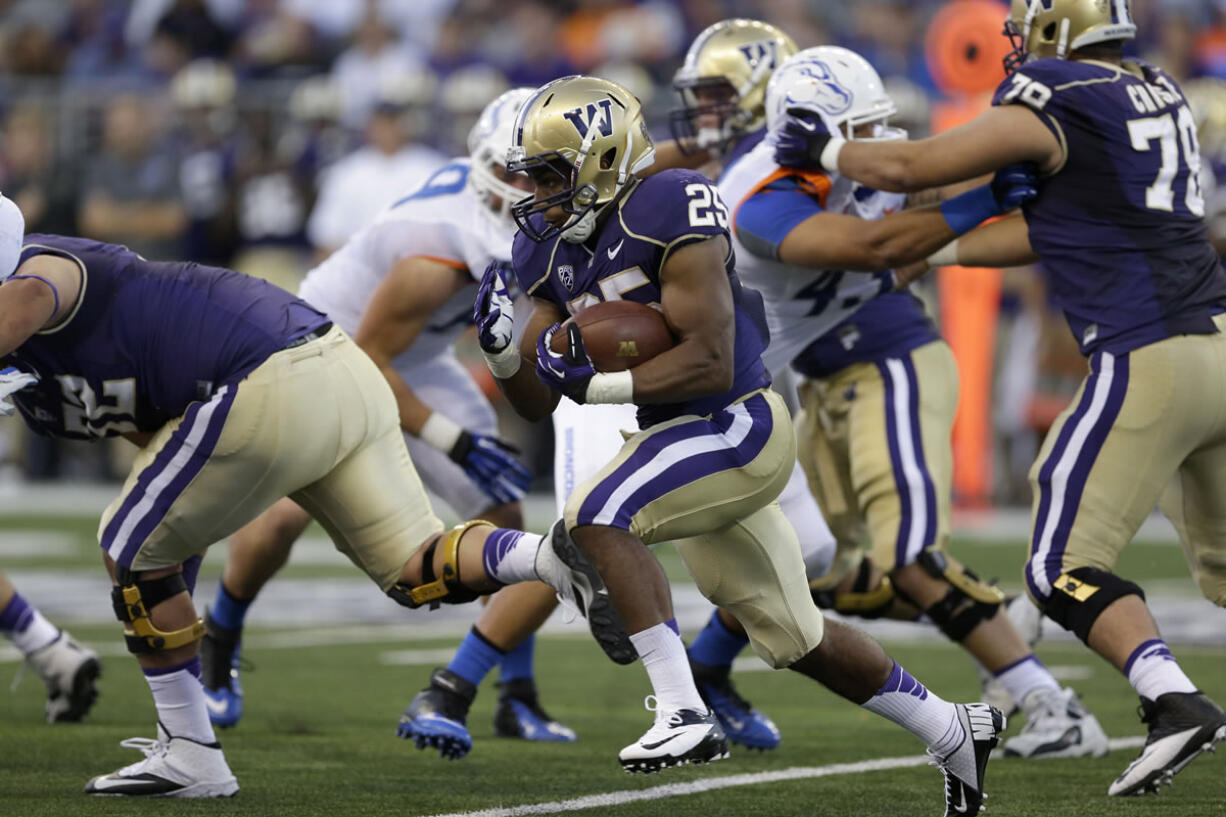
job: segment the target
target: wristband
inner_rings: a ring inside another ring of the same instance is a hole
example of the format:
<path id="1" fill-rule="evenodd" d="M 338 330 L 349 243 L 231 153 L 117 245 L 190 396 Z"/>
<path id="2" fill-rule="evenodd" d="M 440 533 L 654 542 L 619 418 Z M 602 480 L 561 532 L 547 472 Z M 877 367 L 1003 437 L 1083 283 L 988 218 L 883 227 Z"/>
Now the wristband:
<path id="1" fill-rule="evenodd" d="M 590 404 L 627 404 L 633 402 L 633 377 L 630 370 L 612 373 L 597 373 L 590 379 L 585 396 L 586 402 Z"/>
<path id="2" fill-rule="evenodd" d="M 437 410 L 430 414 L 417 436 L 425 442 L 445 454 L 450 454 L 463 433 L 463 428 Z"/>
<path id="3" fill-rule="evenodd" d="M 832 136 L 829 142 L 822 151 L 820 158 L 820 164 L 828 173 L 839 173 L 838 159 L 841 152 L 847 141 L 839 136 Z"/>
<path id="4" fill-rule="evenodd" d="M 958 236 L 970 231 L 987 219 L 999 214 L 1000 208 L 989 185 L 983 185 L 948 200 L 940 205 L 940 209 L 950 229 Z"/>
<path id="5" fill-rule="evenodd" d="M 495 353 L 488 353 L 482 350 L 489 369 L 494 377 L 503 380 L 509 379 L 515 375 L 521 366 L 521 357 L 513 342 L 507 345 L 503 350 Z"/>
<path id="6" fill-rule="evenodd" d="M 930 255 L 927 259 L 929 268 L 958 265 L 958 248 L 959 240 L 955 239 Z"/>

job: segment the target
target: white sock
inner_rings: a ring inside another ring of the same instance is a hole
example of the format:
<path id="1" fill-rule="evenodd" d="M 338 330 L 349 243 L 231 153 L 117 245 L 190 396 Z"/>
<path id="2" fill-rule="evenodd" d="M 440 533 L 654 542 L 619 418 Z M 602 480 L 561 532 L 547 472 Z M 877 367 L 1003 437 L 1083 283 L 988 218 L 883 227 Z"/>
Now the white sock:
<path id="1" fill-rule="evenodd" d="M 188 738 L 206 744 L 216 743 L 215 733 L 209 719 L 202 685 L 198 677 L 199 661 L 195 659 L 182 668 L 162 674 L 146 675 L 146 680 L 152 692 L 160 721 L 171 736 Z"/>
<path id="2" fill-rule="evenodd" d="M 1196 687 L 1185 674 L 1165 643 L 1162 639 L 1149 639 L 1136 648 L 1127 661 L 1124 670 L 1129 682 L 1140 696 L 1155 701 L 1160 695 L 1171 692 L 1189 693 L 1198 691 Z"/>
<path id="3" fill-rule="evenodd" d="M 939 757 L 946 757 L 961 744 L 965 733 L 958 718 L 955 706 L 930 691 L 895 662 L 890 677 L 882 687 L 863 707 L 894 722 L 916 735 Z"/>
<path id="4" fill-rule="evenodd" d="M 999 670 L 993 674 L 1019 707 L 1031 693 L 1040 689 L 1060 689 L 1059 685 L 1042 662 L 1034 655 L 1030 655 Z"/>
<path id="5" fill-rule="evenodd" d="M 30 605 L 29 610 L 32 614 L 23 630 L 9 633 L 10 638 L 15 647 L 25 655 L 29 654 L 49 645 L 59 637 L 61 631 L 50 622 L 35 608 Z"/>
<path id="6" fill-rule="evenodd" d="M 497 529 L 491 533 L 485 541 L 483 553 L 483 562 L 488 577 L 507 585 L 528 581 L 539 581 L 535 568 L 535 559 L 543 536 L 510 529 Z"/>
<path id="7" fill-rule="evenodd" d="M 659 624 L 629 636 L 646 670 L 661 712 L 689 709 L 706 712 L 707 708 L 696 688 L 684 645 L 675 627 L 675 620 Z"/>

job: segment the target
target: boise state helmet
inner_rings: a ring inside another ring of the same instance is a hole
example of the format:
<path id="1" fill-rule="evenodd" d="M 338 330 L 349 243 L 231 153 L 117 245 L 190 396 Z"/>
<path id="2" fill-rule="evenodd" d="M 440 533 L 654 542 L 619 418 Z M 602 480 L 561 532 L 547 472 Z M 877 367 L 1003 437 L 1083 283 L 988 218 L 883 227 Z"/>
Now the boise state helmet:
<path id="1" fill-rule="evenodd" d="M 24 238 L 25 226 L 24 217 L 17 205 L 10 199 L 0 194 L 0 281 L 5 280 L 15 272 L 19 261 Z"/>
<path id="2" fill-rule="evenodd" d="M 478 120 L 468 134 L 467 145 L 471 161 L 467 183 L 487 207 L 502 219 L 511 222 L 511 205 L 522 196 L 524 191 L 505 180 L 495 171 L 495 167 L 505 172 L 505 157 L 512 142 L 514 125 L 519 111 L 535 90 L 531 88 L 523 87 L 509 90 L 501 94 L 484 108 Z"/>
<path id="3" fill-rule="evenodd" d="M 838 46 L 821 46 L 804 50 L 786 60 L 775 72 L 768 85 L 766 97 L 766 115 L 768 128 L 774 132 L 780 127 L 789 109 L 800 108 L 818 113 L 833 131 L 837 130 L 844 138 L 862 141 L 881 141 L 905 139 L 907 135 L 902 129 L 887 126 L 889 119 L 897 114 L 897 108 L 874 67 L 858 53 Z M 865 126 L 872 127 L 864 134 Z"/>
<path id="4" fill-rule="evenodd" d="M 1131 40 L 1136 37 L 1137 29 L 1131 13 L 1130 0 L 1012 0 L 1010 14 L 1005 26 L 1005 33 L 1014 47 L 1005 60 L 1006 73 L 1011 73 L 1031 58 L 1066 58 L 1072 52 L 1091 45 L 1108 41 Z"/>
<path id="5" fill-rule="evenodd" d="M 732 141 L 761 127 L 765 120 L 766 87 L 771 75 L 784 60 L 796 53 L 797 48 L 792 38 L 775 26 L 761 21 L 737 18 L 720 21 L 708 27 L 694 40 L 674 78 L 673 85 L 683 105 L 669 114 L 671 131 L 681 150 L 688 153 L 700 148 L 722 150 Z M 714 128 L 702 122 L 709 117 L 718 123 Z"/>
<path id="6" fill-rule="evenodd" d="M 558 79 L 538 89 L 519 111 L 507 160 L 507 171 L 528 173 L 539 187 L 560 188 L 557 192 L 540 199 L 536 194 L 517 201 L 510 210 L 520 230 L 534 241 L 543 241 L 560 233 L 568 241 L 579 244 L 592 234 L 598 213 L 632 181 L 634 173 L 652 165 L 656 154 L 637 98 L 618 83 L 603 79 L 576 75 Z M 569 216 L 561 227 L 546 223 L 539 229 L 529 219 L 560 204 Z"/>

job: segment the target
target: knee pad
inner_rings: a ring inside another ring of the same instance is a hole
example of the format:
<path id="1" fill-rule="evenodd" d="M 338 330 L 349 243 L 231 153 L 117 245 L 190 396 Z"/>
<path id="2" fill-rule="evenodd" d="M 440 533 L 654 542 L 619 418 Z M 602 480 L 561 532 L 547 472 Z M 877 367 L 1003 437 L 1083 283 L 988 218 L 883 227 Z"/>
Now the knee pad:
<path id="1" fill-rule="evenodd" d="M 882 575 L 879 583 L 875 588 L 870 588 L 872 569 L 872 561 L 865 555 L 858 566 L 851 591 L 838 593 L 837 588 L 815 589 L 811 591 L 815 603 L 822 609 L 831 609 L 843 614 L 852 615 L 868 619 L 875 619 L 889 614 L 896 595 L 895 590 L 888 576 Z"/>
<path id="2" fill-rule="evenodd" d="M 1085 642 L 1096 619 L 1114 601 L 1127 595 L 1138 595 L 1144 602 L 1145 596 L 1143 590 L 1137 585 L 1108 572 L 1090 567 L 1080 567 L 1061 574 L 1052 584 L 1053 589 L 1042 609 L 1049 618 Z"/>
<path id="3" fill-rule="evenodd" d="M 962 642 L 981 622 L 993 618 L 1005 599 L 1005 595 L 999 588 L 982 582 L 975 573 L 963 567 L 951 566 L 942 551 L 926 550 L 919 555 L 916 562 L 934 578 L 942 579 L 951 586 L 945 597 L 924 611 L 947 637 L 956 642 Z"/>
<path id="4" fill-rule="evenodd" d="M 422 558 L 422 584 L 413 587 L 397 582 L 386 594 L 396 602 L 413 610 L 427 604 L 432 611 L 442 604 L 465 604 L 494 591 L 478 592 L 464 586 L 459 574 L 458 549 L 461 538 L 470 528 L 480 525 L 493 525 L 482 520 L 474 520 L 458 525 L 425 545 Z M 436 574 L 433 564 L 436 549 L 441 546 L 443 550 L 443 562 L 441 575 Z"/>
<path id="5" fill-rule="evenodd" d="M 112 589 L 113 609 L 119 621 L 124 622 L 125 639 L 128 650 L 133 653 L 150 653 L 171 650 L 199 640 L 205 634 L 205 623 L 199 618 L 187 627 L 171 631 L 160 630 L 151 622 L 150 611 L 166 600 L 188 590 L 184 576 L 179 573 L 148 581 L 137 579 L 129 571 L 119 570 L 116 577 L 119 584 Z"/>

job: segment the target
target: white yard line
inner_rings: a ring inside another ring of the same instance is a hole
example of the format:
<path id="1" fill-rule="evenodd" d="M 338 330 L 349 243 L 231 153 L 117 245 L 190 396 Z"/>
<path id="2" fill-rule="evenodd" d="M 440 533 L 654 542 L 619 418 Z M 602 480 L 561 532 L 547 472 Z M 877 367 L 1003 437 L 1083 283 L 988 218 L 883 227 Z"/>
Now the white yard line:
<path id="1" fill-rule="evenodd" d="M 685 783 L 670 784 L 639 790 L 624 790 L 544 803 L 432 815 L 430 817 L 520 817 L 524 815 L 550 815 L 595 808 L 617 807 L 632 803 L 693 795 L 730 788 L 796 780 L 855 774 L 925 765 L 930 760 L 925 754 L 810 767 L 797 767 L 778 771 L 717 777 Z M 1111 750 L 1134 748 L 1144 745 L 1145 737 L 1137 736 L 1109 740 Z M 933 797 L 941 789 L 933 785 Z"/>

